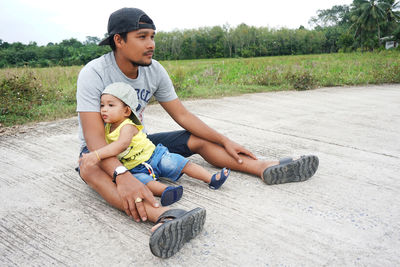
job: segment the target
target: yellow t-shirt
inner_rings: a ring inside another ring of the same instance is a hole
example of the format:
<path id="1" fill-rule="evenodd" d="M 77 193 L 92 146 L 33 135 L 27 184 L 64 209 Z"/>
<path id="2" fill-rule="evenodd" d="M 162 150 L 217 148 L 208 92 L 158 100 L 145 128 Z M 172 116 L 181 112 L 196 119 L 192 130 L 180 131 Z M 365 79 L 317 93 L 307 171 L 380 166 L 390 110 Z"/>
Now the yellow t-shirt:
<path id="1" fill-rule="evenodd" d="M 135 126 L 139 131 L 132 139 L 130 144 L 128 148 L 124 151 L 118 155 L 118 158 L 126 168 L 131 169 L 146 161 L 150 158 L 153 153 L 155 149 L 155 145 L 148 139 L 146 134 L 142 130 L 144 126 L 135 124 L 129 119 L 125 119 L 115 130 L 110 133 L 110 129 L 111 125 L 107 123 L 105 127 L 105 132 L 106 142 L 109 144 L 115 141 L 119 138 L 121 128 L 125 125 L 130 124 Z"/>

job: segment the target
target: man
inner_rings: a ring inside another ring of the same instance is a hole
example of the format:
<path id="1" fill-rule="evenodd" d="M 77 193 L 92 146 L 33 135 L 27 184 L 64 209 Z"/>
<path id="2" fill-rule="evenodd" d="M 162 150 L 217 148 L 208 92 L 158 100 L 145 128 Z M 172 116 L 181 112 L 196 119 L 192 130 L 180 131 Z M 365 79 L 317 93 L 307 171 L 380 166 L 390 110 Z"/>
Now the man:
<path id="1" fill-rule="evenodd" d="M 149 134 L 149 138 L 156 144 L 161 143 L 169 148 L 170 152 L 177 153 L 187 157 L 195 153 L 199 154 L 208 162 L 218 167 L 227 167 L 233 170 L 241 171 L 261 177 L 268 184 L 275 184 L 298 181 L 303 181 L 311 177 L 316 172 L 318 165 L 318 158 L 314 156 L 304 156 L 297 160 L 287 159 L 279 161 L 260 161 L 248 150 L 212 129 L 185 108 L 178 98 L 176 94 L 171 81 L 166 71 L 157 61 L 152 59 L 155 47 L 154 37 L 156 28 L 152 20 L 141 10 L 134 8 L 124 8 L 111 13 L 108 24 L 108 37 L 98 45 L 110 45 L 113 51 L 87 64 L 80 72 L 77 84 L 77 109 L 79 113 L 80 135 L 82 142 L 82 152 L 92 151 L 106 145 L 104 138 L 104 126 L 100 114 L 100 96 L 106 86 L 115 82 L 124 82 L 130 84 L 137 92 L 140 106 L 136 111 L 143 120 L 143 112 L 150 99 L 154 95 L 156 99 L 174 120 L 187 131 Z M 129 172 L 119 171 L 122 164 L 115 158 L 104 161 L 94 168 L 87 168 L 84 161 L 81 161 L 80 170 L 81 177 L 109 203 L 115 207 L 123 210 L 137 221 L 146 220 L 149 214 L 154 214 L 153 209 L 157 209 L 157 204 L 149 190 L 133 177 Z M 115 185 L 112 181 L 113 173 L 115 178 Z M 145 200 L 135 202 L 136 199 Z M 147 203 L 146 209 L 143 203 Z"/>

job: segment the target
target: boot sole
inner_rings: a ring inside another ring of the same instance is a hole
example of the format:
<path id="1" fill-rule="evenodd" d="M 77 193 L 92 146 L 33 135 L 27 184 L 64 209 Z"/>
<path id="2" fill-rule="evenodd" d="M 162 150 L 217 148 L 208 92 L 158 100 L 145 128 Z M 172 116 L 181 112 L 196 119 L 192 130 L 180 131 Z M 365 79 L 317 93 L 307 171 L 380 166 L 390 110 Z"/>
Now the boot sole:
<path id="1" fill-rule="evenodd" d="M 178 252 L 183 246 L 187 242 L 188 242 L 199 234 L 202 230 L 205 222 L 206 214 L 206 210 L 202 208 L 196 208 L 184 214 L 183 216 L 164 223 L 158 228 L 155 231 L 150 238 L 150 242 L 149 243 L 151 252 L 158 257 L 164 258 L 168 258 L 172 256 Z"/>
<path id="2" fill-rule="evenodd" d="M 307 180 L 315 174 L 318 168 L 319 164 L 319 160 L 317 156 L 311 155 L 306 156 L 302 156 L 301 158 L 286 164 L 281 164 L 267 168 L 263 174 L 263 179 L 266 184 L 270 185 L 287 183 L 294 182 L 299 182 Z"/>

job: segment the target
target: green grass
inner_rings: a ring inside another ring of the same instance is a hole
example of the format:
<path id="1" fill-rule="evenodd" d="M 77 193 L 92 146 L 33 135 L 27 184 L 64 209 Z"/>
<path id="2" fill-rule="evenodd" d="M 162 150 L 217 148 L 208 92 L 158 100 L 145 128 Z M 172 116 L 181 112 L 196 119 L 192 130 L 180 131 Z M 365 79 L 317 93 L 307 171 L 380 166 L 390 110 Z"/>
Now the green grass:
<path id="1" fill-rule="evenodd" d="M 214 98 L 249 93 L 282 90 L 306 90 L 319 87 L 334 86 L 391 83 L 400 83 L 400 51 L 383 51 L 366 53 L 347 53 L 312 55 L 270 57 L 238 59 L 218 59 L 167 61 L 160 62 L 169 73 L 180 99 L 207 98 Z M 68 117 L 75 115 L 75 96 L 77 76 L 82 66 L 72 67 L 26 68 L 0 69 L 0 126 L 8 126 L 30 122 L 50 120 Z"/>
<path id="2" fill-rule="evenodd" d="M 70 117 L 75 114 L 76 104 L 75 96 L 77 75 L 82 67 L 75 66 L 73 67 L 32 68 L 23 68 L 1 69 L 0 72 L 0 122 L 1 126 L 10 126 L 30 122 L 54 120 L 60 118 Z"/>
<path id="3" fill-rule="evenodd" d="M 229 59 L 174 61 L 162 62 L 169 72 L 178 92 L 189 90 L 195 90 L 199 87 L 210 88 L 221 85 L 230 87 L 230 95 L 244 92 L 257 92 L 261 89 L 256 85 L 264 87 L 264 91 L 275 89 L 285 90 L 292 89 L 309 89 L 319 87 L 349 85 L 389 83 L 400 83 L 400 53 L 396 51 L 384 51 L 377 53 L 324 54 L 320 55 L 286 56 L 243 59 Z M 211 95 L 207 88 L 204 95 L 214 97 L 219 95 Z M 188 93 L 182 92 L 184 96 L 191 97 Z"/>

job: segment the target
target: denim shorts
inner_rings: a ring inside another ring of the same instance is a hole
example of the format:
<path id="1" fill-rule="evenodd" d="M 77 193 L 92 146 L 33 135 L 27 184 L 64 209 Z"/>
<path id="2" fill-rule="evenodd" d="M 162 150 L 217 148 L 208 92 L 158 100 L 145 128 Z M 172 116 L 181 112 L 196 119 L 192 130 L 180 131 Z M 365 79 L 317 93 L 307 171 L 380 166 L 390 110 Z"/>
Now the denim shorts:
<path id="1" fill-rule="evenodd" d="M 151 134 L 149 134 L 148 137 L 155 145 L 162 144 L 166 147 L 167 147 L 170 153 L 174 153 L 182 155 L 184 157 L 189 157 L 194 154 L 189 148 L 187 144 L 189 139 L 191 135 L 191 133 L 185 130 L 181 130 L 179 131 L 166 132 Z"/>
<path id="2" fill-rule="evenodd" d="M 170 153 L 166 147 L 161 144 L 158 144 L 150 159 L 146 163 L 150 164 L 153 169 L 156 178 L 162 177 L 167 178 L 173 181 L 177 181 L 182 175 L 182 171 L 188 162 L 188 159 L 178 154 L 174 153 Z M 129 171 L 139 180 L 143 183 L 146 184 L 151 181 L 154 181 L 153 177 L 149 173 L 149 171 L 142 163 Z"/>

